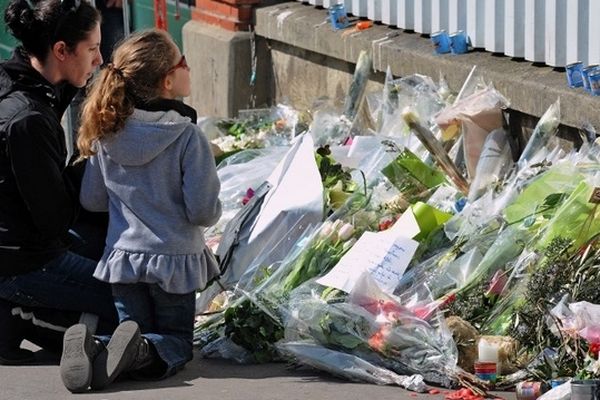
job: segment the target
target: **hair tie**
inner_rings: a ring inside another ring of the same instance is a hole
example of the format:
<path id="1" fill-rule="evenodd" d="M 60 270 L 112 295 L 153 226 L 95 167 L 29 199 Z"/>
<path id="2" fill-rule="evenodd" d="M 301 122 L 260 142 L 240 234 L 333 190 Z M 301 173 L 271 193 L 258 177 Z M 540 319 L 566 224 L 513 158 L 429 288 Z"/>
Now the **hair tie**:
<path id="1" fill-rule="evenodd" d="M 113 63 L 108 63 L 106 66 L 107 69 L 115 73 L 122 78 L 124 78 L 124 76 L 123 72 L 120 68 L 116 67 L 115 67 Z"/>

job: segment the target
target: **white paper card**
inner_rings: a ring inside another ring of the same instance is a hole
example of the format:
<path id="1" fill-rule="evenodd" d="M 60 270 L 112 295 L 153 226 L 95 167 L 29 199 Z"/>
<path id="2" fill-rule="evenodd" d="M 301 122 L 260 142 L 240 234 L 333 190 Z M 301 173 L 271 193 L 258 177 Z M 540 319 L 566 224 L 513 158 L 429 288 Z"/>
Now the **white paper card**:
<path id="1" fill-rule="evenodd" d="M 365 232 L 350 250 L 342 257 L 338 263 L 328 274 L 317 280 L 319 284 L 334 287 L 349 293 L 353 288 L 362 273 L 367 270 L 383 291 L 391 293 L 399 282 L 417 248 L 419 243 L 409 238 L 391 235 L 387 232 L 376 233 L 372 232 Z"/>
<path id="2" fill-rule="evenodd" d="M 414 215 L 412 208 L 409 207 L 394 224 L 387 230 L 382 233 L 390 233 L 395 237 L 401 236 L 402 237 L 413 238 L 420 233 L 420 228 Z"/>

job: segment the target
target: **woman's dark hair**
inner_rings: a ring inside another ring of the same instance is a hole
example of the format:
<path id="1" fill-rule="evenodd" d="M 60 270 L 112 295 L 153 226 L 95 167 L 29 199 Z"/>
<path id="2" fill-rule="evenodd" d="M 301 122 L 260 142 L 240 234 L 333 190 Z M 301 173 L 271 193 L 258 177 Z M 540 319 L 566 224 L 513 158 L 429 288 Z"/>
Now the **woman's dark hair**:
<path id="1" fill-rule="evenodd" d="M 100 13 L 86 0 L 11 0 L 5 11 L 4 20 L 11 34 L 20 42 L 27 53 L 41 60 L 45 60 L 52 46 L 59 41 L 64 41 L 71 52 L 81 40 L 85 40 L 101 19 Z"/>

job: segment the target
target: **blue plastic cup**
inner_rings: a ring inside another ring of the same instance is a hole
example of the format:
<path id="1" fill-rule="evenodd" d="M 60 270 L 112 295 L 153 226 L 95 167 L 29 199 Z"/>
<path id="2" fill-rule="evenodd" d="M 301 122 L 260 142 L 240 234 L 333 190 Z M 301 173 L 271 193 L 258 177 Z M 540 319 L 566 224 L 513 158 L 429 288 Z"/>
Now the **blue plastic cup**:
<path id="1" fill-rule="evenodd" d="M 570 64 L 566 66 L 566 71 L 568 84 L 570 88 L 582 87 L 583 83 L 582 74 L 583 66 L 582 62 L 576 62 Z"/>
<path id="2" fill-rule="evenodd" d="M 430 38 L 434 46 L 436 53 L 441 54 L 449 53 L 451 51 L 450 44 L 450 40 L 449 36 L 447 32 L 443 30 L 432 34 L 431 34 Z"/>
<path id="3" fill-rule="evenodd" d="M 590 73 L 588 77 L 590 86 L 590 92 L 595 96 L 600 96 L 600 68 L 599 70 L 595 70 Z"/>
<path id="4" fill-rule="evenodd" d="M 330 19 L 332 27 L 335 30 L 343 29 L 349 26 L 349 22 L 344 4 L 336 4 L 330 6 L 329 11 Z"/>
<path id="5" fill-rule="evenodd" d="M 583 86 L 586 91 L 591 92 L 591 89 L 589 80 L 589 76 L 592 72 L 598 68 L 598 65 L 591 65 L 582 69 L 582 78 Z"/>
<path id="6" fill-rule="evenodd" d="M 468 52 L 468 39 L 466 34 L 461 30 L 449 35 L 450 41 L 451 52 L 454 54 L 463 54 Z"/>

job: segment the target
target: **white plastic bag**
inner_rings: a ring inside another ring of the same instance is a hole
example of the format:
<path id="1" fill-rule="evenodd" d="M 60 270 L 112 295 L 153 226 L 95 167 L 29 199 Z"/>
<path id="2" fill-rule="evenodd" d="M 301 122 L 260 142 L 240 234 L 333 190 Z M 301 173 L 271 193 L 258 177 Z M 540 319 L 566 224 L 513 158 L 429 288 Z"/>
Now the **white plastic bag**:
<path id="1" fill-rule="evenodd" d="M 316 225 L 323 220 L 323 188 L 314 155 L 313 141 L 311 135 L 303 134 L 294 144 L 266 181 L 271 186 L 260 205 L 260 210 L 242 225 L 234 218 L 228 225 L 216 253 L 221 259 L 227 258 L 227 264 L 220 267 L 225 271 L 221 277 L 198 296 L 196 303 L 197 311 L 202 312 L 210 302 L 212 298 L 222 290 L 232 288 L 273 238 L 286 236 L 299 222 L 304 226 Z M 284 258 L 297 238 L 292 238 L 283 243 L 263 260 L 265 266 Z M 226 235 L 236 235 L 235 240 L 224 240 Z M 233 226 L 240 231 L 230 231 Z M 232 243 L 235 243 L 235 249 L 230 248 Z M 302 231 L 297 231 L 299 236 Z"/>

